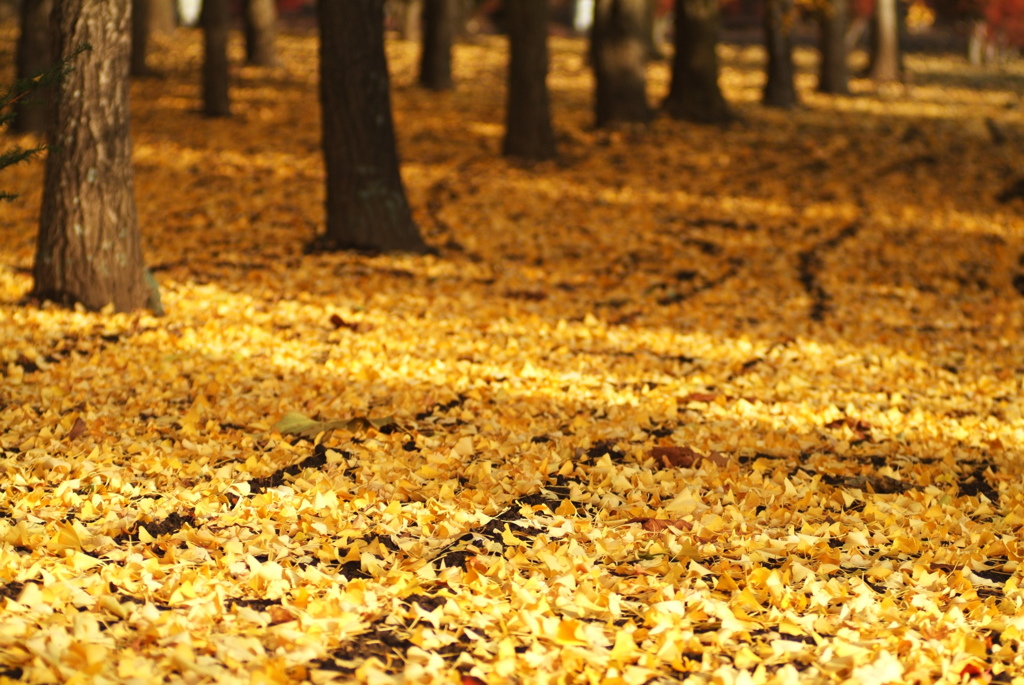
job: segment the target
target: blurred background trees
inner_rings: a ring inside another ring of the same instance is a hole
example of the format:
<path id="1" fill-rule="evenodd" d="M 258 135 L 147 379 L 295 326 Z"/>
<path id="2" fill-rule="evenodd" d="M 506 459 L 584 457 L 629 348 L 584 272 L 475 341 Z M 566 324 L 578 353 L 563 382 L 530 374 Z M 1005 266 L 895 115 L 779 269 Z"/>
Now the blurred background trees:
<path id="1" fill-rule="evenodd" d="M 0 0 L 0 16 L 21 23 L 15 61 L 18 78 L 32 78 L 68 51 L 67 36 L 54 35 L 55 25 L 70 31 L 80 15 L 90 28 L 100 13 L 118 29 L 97 40 L 97 50 L 59 92 L 44 91 L 18 102 L 12 128 L 17 132 L 56 135 L 62 151 L 50 153 L 37 262 L 37 294 L 100 307 L 105 297 L 122 309 L 139 306 L 141 255 L 130 243 L 119 256 L 130 271 L 117 276 L 114 288 L 76 291 L 74 285 L 93 278 L 76 267 L 61 265 L 53 258 L 73 240 L 66 226 L 78 224 L 62 194 L 91 169 L 109 169 L 104 179 L 128 192 L 102 200 L 134 234 L 129 152 L 90 138 L 68 137 L 86 119 L 128 142 L 128 92 L 119 79 L 122 62 L 134 77 L 152 76 L 151 57 L 161 48 L 154 36 L 198 23 L 203 36 L 204 54 L 196 110 L 210 116 L 231 115 L 229 87 L 234 69 L 228 47 L 233 30 L 244 38 L 245 63 L 270 70 L 278 65 L 277 38 L 282 20 L 306 32 L 318 26 L 321 37 L 320 73 L 324 160 L 327 171 L 326 246 L 344 249 L 426 251 L 403 190 L 391 108 L 385 44 L 389 29 L 421 42 L 419 85 L 434 92 L 457 88 L 452 44 L 478 33 L 494 32 L 508 34 L 507 104 L 502 154 L 533 162 L 557 157 L 557 120 L 552 120 L 552 100 L 559 96 L 548 89 L 549 35 L 588 36 L 584 56 L 594 75 L 594 117 L 597 127 L 647 123 L 656 113 L 646 93 L 646 69 L 651 59 L 669 58 L 672 81 L 659 109 L 669 116 L 704 123 L 727 123 L 737 116 L 719 88 L 718 42 L 723 32 L 735 43 L 765 45 L 763 104 L 783 108 L 798 106 L 793 55 L 794 44 L 818 44 L 818 90 L 841 96 L 850 92 L 850 48 L 864 48 L 869 58 L 862 74 L 882 83 L 904 78 L 903 53 L 927 38 L 955 48 L 974 64 L 996 64 L 1015 55 L 1024 41 L 1024 0 L 515 0 L 380 0 L 315 4 L 308 0 L 135 0 L 125 3 L 68 1 L 57 14 L 53 0 Z M 73 86 L 89 96 L 77 110 L 69 104 L 67 94 Z M 109 229 L 101 222 L 83 230 L 105 236 Z M 101 90 L 95 81 L 101 73 L 108 90 Z M 115 11 L 113 4 L 128 4 L 130 11 Z M 123 165 L 125 177 L 111 171 Z"/>

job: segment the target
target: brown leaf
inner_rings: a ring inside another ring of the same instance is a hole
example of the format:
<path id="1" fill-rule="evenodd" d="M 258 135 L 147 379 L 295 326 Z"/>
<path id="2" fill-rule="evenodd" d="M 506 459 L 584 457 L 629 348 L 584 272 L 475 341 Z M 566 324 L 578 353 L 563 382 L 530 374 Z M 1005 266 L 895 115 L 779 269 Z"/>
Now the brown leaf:
<path id="1" fill-rule="evenodd" d="M 693 467 L 702 456 L 690 448 L 683 446 L 655 446 L 650 451 L 650 455 L 663 463 L 666 468 L 676 467 L 679 468 L 688 468 Z"/>
<path id="2" fill-rule="evenodd" d="M 532 290 L 509 290 L 505 292 L 505 297 L 512 299 L 516 299 L 535 302 L 539 302 L 548 299 L 548 294 L 542 291 Z"/>
<path id="3" fill-rule="evenodd" d="M 708 403 L 716 401 L 718 399 L 719 395 L 712 393 L 693 392 L 681 397 L 678 399 L 678 403 L 683 404 L 691 402 L 701 402 Z"/>
<path id="4" fill-rule="evenodd" d="M 729 459 L 725 456 L 720 453 L 712 451 L 707 455 L 703 457 L 706 460 L 716 465 L 716 466 L 723 467 L 729 465 Z"/>
<path id="5" fill-rule="evenodd" d="M 86 423 L 78 416 L 67 435 L 68 440 L 74 440 L 81 436 L 85 431 L 87 427 Z"/>
<path id="6" fill-rule="evenodd" d="M 728 459 L 719 453 L 713 451 L 707 455 L 701 454 L 686 446 L 655 446 L 649 451 L 650 456 L 661 461 L 665 468 L 694 468 L 701 460 L 706 460 L 718 466 L 725 466 L 729 463 Z"/>
<path id="7" fill-rule="evenodd" d="M 855 440 L 860 441 L 871 440 L 871 436 L 870 432 L 872 428 L 871 424 L 861 419 L 856 419 L 849 417 L 844 417 L 825 424 L 825 428 L 834 428 L 848 427 L 855 436 Z"/>
<path id="8" fill-rule="evenodd" d="M 292 611 L 286 607 L 277 605 L 272 605 L 267 608 L 271 618 L 270 625 L 276 625 L 293 621 L 297 618 Z"/>
<path id="9" fill-rule="evenodd" d="M 672 527 L 683 530 L 692 530 L 693 523 L 680 519 L 671 520 L 667 519 L 645 518 L 639 517 L 628 520 L 627 523 L 637 523 L 641 524 L 642 528 L 650 532 L 658 532 L 666 529 Z"/>
<path id="10" fill-rule="evenodd" d="M 364 330 L 368 330 L 368 328 L 360 324 L 347 321 L 336 313 L 331 315 L 329 320 L 335 329 L 345 328 L 354 332 L 360 332 Z"/>

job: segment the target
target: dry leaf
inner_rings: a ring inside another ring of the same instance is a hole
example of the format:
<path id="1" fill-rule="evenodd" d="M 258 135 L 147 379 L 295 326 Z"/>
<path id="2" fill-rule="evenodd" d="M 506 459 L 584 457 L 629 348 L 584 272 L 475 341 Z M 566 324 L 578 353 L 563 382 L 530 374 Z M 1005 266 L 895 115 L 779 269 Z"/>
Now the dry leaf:
<path id="1" fill-rule="evenodd" d="M 79 417 L 78 417 L 69 431 L 67 435 L 68 440 L 74 440 L 81 436 L 86 431 L 87 427 L 86 423 Z"/>
<path id="2" fill-rule="evenodd" d="M 691 530 L 693 527 L 693 523 L 679 519 L 674 519 L 634 518 L 627 521 L 627 523 L 640 523 L 643 529 L 652 532 L 658 532 L 673 527 L 682 530 Z"/>
<path id="3" fill-rule="evenodd" d="M 720 467 L 726 466 L 730 461 L 720 453 L 712 452 L 707 455 L 701 454 L 686 446 L 654 446 L 648 453 L 667 468 L 695 468 L 703 459 Z"/>

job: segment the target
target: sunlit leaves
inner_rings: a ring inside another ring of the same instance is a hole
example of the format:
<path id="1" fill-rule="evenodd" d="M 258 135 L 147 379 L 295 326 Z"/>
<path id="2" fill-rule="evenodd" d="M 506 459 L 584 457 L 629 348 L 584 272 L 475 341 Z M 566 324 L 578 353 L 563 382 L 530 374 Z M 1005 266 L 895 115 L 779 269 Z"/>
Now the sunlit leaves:
<path id="1" fill-rule="evenodd" d="M 1021 670 L 1022 444 L 1018 332 L 1024 313 L 1014 284 L 1024 232 L 1015 199 L 997 203 L 1010 148 L 993 148 L 980 117 L 994 117 L 1011 137 L 1019 129 L 1004 76 L 967 75 L 949 60 L 910 58 L 921 79 L 903 93 L 877 93 L 855 81 L 860 97 L 842 101 L 806 92 L 807 109 L 784 117 L 749 106 L 747 126 L 718 131 L 658 120 L 646 131 L 596 132 L 590 128 L 589 82 L 579 42 L 554 39 L 552 83 L 565 160 L 532 169 L 499 160 L 504 54 L 498 40 L 458 47 L 459 89 L 441 98 L 411 88 L 416 46 L 391 42 L 405 177 L 422 225 L 440 254 L 424 257 L 301 253 L 322 218 L 312 39 L 282 37 L 283 73 L 241 68 L 237 122 L 192 119 L 194 35 L 184 32 L 154 59 L 170 71 L 167 79 L 138 82 L 133 103 L 141 210 L 150 262 L 165 292 L 168 316 L 93 314 L 19 302 L 29 285 L 38 168 L 16 167 L 9 178 L 23 198 L 0 223 L 0 451 L 0 666 L 30 682 L 91 677 L 125 681 L 502 682 L 510 681 L 871 682 L 1007 677 Z M 732 102 L 759 89 L 754 49 L 725 46 L 723 82 Z M 665 67 L 652 64 L 652 87 L 665 88 Z M 978 92 L 960 87 L 969 76 L 992 86 Z"/>

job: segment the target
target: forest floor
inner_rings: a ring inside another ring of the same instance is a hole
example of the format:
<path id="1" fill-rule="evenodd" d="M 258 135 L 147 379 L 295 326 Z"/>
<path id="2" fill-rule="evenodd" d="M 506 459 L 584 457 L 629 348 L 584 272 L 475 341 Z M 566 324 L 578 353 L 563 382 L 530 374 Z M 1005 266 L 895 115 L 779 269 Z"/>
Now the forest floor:
<path id="1" fill-rule="evenodd" d="M 395 114 L 410 201 L 436 256 L 304 254 L 324 219 L 314 37 L 283 35 L 281 69 L 234 68 L 232 119 L 208 120 L 197 115 L 199 36 L 186 29 L 158 43 L 152 61 L 160 75 L 132 85 L 136 190 L 147 259 L 162 289 L 167 315 L 92 313 L 27 303 L 43 165 L 39 161 L 3 171 L 0 186 L 22 197 L 0 208 L 0 682 L 314 682 L 903 683 L 1024 682 L 1024 467 L 1024 338 L 1024 203 L 1013 183 L 1024 174 L 1024 66 L 984 71 L 951 56 L 908 56 L 909 84 L 883 87 L 856 80 L 851 98 L 814 94 L 813 54 L 798 52 L 803 108 L 783 113 L 759 106 L 762 50 L 723 46 L 723 87 L 744 121 L 721 129 L 659 119 L 649 129 L 593 130 L 590 80 L 580 40 L 554 39 L 551 85 L 560 159 L 529 166 L 502 159 L 505 47 L 499 37 L 456 48 L 456 91 L 438 95 L 414 87 L 416 46 L 391 40 Z M 650 66 L 651 99 L 667 91 L 667 66 Z M 13 27 L 6 26 L 0 62 L 12 63 Z"/>

